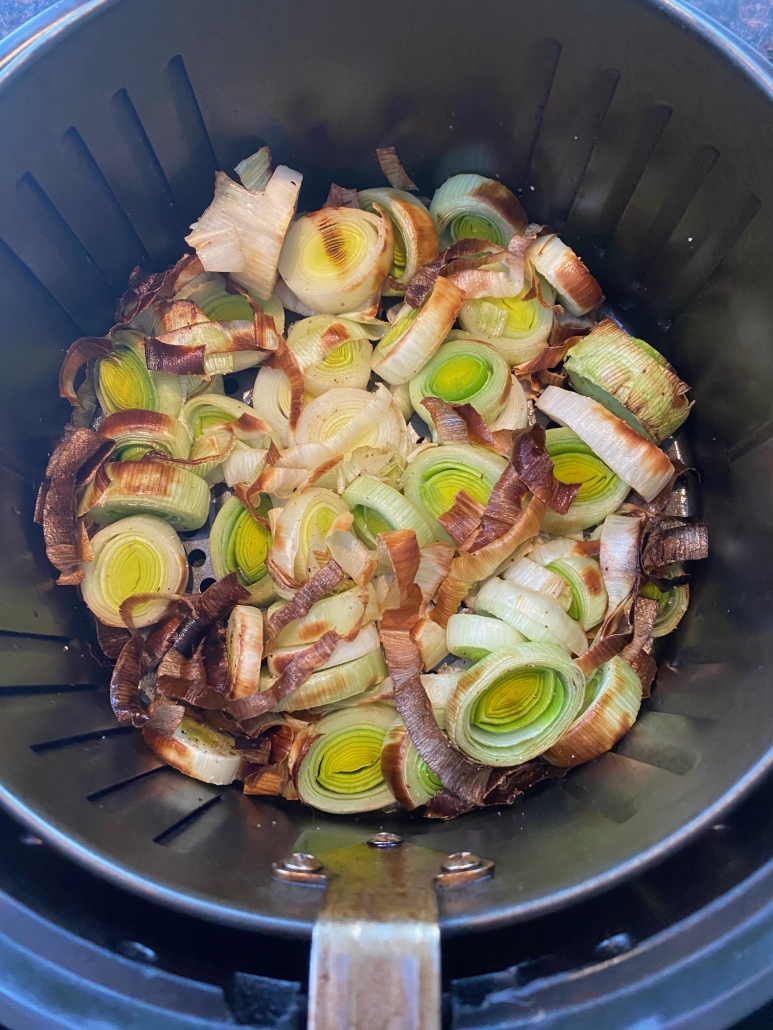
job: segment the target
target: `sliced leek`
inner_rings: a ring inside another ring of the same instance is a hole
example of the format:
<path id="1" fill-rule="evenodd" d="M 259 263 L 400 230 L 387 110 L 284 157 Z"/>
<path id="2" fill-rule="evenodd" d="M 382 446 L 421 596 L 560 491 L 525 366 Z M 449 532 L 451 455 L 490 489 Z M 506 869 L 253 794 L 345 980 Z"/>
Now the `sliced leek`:
<path id="1" fill-rule="evenodd" d="M 462 675 L 448 703 L 446 718 L 449 737 L 460 750 L 475 760 L 493 766 L 511 766 L 524 763 L 542 754 L 559 740 L 578 715 L 584 700 L 585 677 L 561 648 L 551 644 L 525 643 L 493 651 Z"/>
<path id="2" fill-rule="evenodd" d="M 331 316 L 318 315 L 294 323 L 288 335 L 288 346 L 295 356 L 304 378 L 306 392 L 315 397 L 335 387 L 365 389 L 369 381 L 372 350 L 369 338 L 377 338 L 381 330 L 374 332 L 371 327 L 345 319 L 337 319 Z"/>
<path id="3" fill-rule="evenodd" d="M 354 515 L 354 526 L 358 536 L 371 548 L 376 548 L 376 538 L 379 533 L 402 529 L 414 529 L 420 547 L 436 541 L 435 530 L 431 522 L 414 504 L 392 487 L 376 479 L 362 476 L 353 481 L 344 491 L 342 497 Z"/>
<path id="4" fill-rule="evenodd" d="M 424 449 L 409 464 L 404 475 L 404 492 L 406 497 L 432 520 L 439 539 L 450 541 L 449 537 L 437 521 L 438 516 L 446 512 L 452 507 L 456 494 L 462 489 L 478 503 L 486 506 L 495 483 L 507 465 L 506 460 L 487 448 L 477 446 L 446 445 Z"/>
<path id="5" fill-rule="evenodd" d="M 505 580 L 526 588 L 546 595 L 554 600 L 566 611 L 570 611 L 571 599 L 571 592 L 566 581 L 561 575 L 547 567 L 544 567 L 527 556 L 515 558 L 503 576 Z"/>
<path id="6" fill-rule="evenodd" d="M 537 356 L 547 345 L 554 319 L 551 305 L 554 298 L 550 290 L 542 287 L 542 298 L 525 299 L 526 289 L 519 296 L 502 298 L 491 297 L 467 300 L 460 311 L 459 317 L 460 326 L 472 337 L 492 345 L 511 366 L 522 364 Z"/>
<path id="7" fill-rule="evenodd" d="M 526 637 L 510 625 L 498 619 L 487 616 L 470 613 L 451 615 L 446 629 L 448 652 L 462 658 L 478 661 L 491 652 L 503 647 L 510 647 L 524 642 Z"/>
<path id="8" fill-rule="evenodd" d="M 175 299 L 190 299 L 212 321 L 249 321 L 253 319 L 253 308 L 248 299 L 240 293 L 228 290 L 225 278 L 214 272 L 205 272 L 188 283 L 175 294 Z M 276 330 L 281 335 L 284 331 L 285 320 L 283 307 L 274 296 L 266 300 L 251 296 L 252 303 L 258 306 L 268 315 L 273 317 Z"/>
<path id="9" fill-rule="evenodd" d="M 384 778 L 396 800 L 406 809 L 411 810 L 424 804 L 444 787 L 442 783 L 429 768 L 415 747 L 401 718 L 397 717 L 389 728 L 384 739 L 381 758 L 381 767 Z"/>
<path id="10" fill-rule="evenodd" d="M 602 293 L 598 284 L 578 256 L 553 233 L 537 238 L 531 246 L 527 255 L 534 268 L 557 292 L 564 307 L 572 314 L 578 316 L 590 311 L 602 300 Z"/>
<path id="11" fill-rule="evenodd" d="M 412 407 L 428 425 L 433 426 L 430 414 L 421 403 L 424 397 L 433 396 L 452 404 L 470 404 L 489 425 L 495 422 L 507 403 L 511 389 L 511 375 L 506 361 L 494 348 L 473 340 L 456 340 L 442 344 L 435 354 L 411 381 L 409 387 Z"/>
<path id="12" fill-rule="evenodd" d="M 378 652 L 380 648 L 378 633 L 374 623 L 369 623 L 360 630 L 353 639 L 343 638 L 337 645 L 331 655 L 321 667 L 322 670 L 350 663 L 374 651 Z M 267 671 L 272 676 L 280 676 L 290 663 L 304 648 L 303 643 L 288 648 L 274 647 L 267 658 Z"/>
<path id="13" fill-rule="evenodd" d="M 279 447 L 287 447 L 290 441 L 289 419 L 291 400 L 291 389 L 289 380 L 285 372 L 277 368 L 265 367 L 259 370 L 252 392 L 251 404 L 259 418 L 272 427 L 275 441 Z"/>
<path id="14" fill-rule="evenodd" d="M 587 556 L 568 556 L 549 563 L 546 569 L 563 577 L 571 591 L 571 603 L 568 610 L 569 616 L 577 621 L 587 631 L 601 623 L 606 611 L 608 600 L 599 564 L 594 558 Z"/>
<path id="15" fill-rule="evenodd" d="M 394 708 L 381 702 L 339 710 L 325 716 L 314 726 L 311 735 L 314 741 L 301 759 L 299 768 L 293 770 L 300 800 L 321 811 L 337 814 L 355 813 L 381 809 L 394 803 L 394 798 L 383 777 L 381 766 L 381 752 L 386 734 L 395 717 Z"/>
<path id="16" fill-rule="evenodd" d="M 210 532 L 210 552 L 213 571 L 216 578 L 220 579 L 235 571 L 241 583 L 251 591 L 251 603 L 261 603 L 275 596 L 274 586 L 266 568 L 266 560 L 271 543 L 271 535 L 267 520 L 268 512 L 271 506 L 268 498 L 264 496 L 255 519 L 236 497 L 229 498 L 217 513 Z"/>
<path id="17" fill-rule="evenodd" d="M 191 443 L 191 436 L 185 424 L 178 419 L 154 411 L 129 409 L 117 412 L 103 419 L 99 428 L 100 434 L 115 441 L 115 448 L 112 455 L 117 461 L 137 460 L 150 451 L 156 451 L 173 458 L 187 459 L 190 453 Z"/>
<path id="18" fill-rule="evenodd" d="M 104 466 L 105 485 L 95 481 L 86 487 L 81 502 L 81 512 L 87 512 L 96 523 L 105 525 L 134 514 L 149 514 L 165 520 L 179 533 L 199 529 L 206 522 L 210 505 L 209 489 L 203 479 L 183 467 L 159 461 L 118 461 Z"/>
<path id="19" fill-rule="evenodd" d="M 137 594 L 174 594 L 183 591 L 188 575 L 188 566 L 182 545 L 177 535 L 168 523 L 148 515 L 136 515 L 124 519 L 100 530 L 91 541 L 94 557 L 86 564 L 82 588 L 83 600 L 99 621 L 109 626 L 124 627 L 124 622 L 119 613 L 120 606 L 128 598 Z M 132 616 L 135 625 L 139 628 L 151 625 L 160 619 L 168 608 L 167 600 L 144 602 L 133 609 Z"/>
<path id="20" fill-rule="evenodd" d="M 557 535 L 573 533 L 599 524 L 622 504 L 629 491 L 628 485 L 607 466 L 573 430 L 566 428 L 548 429 L 546 436 L 546 448 L 553 462 L 555 476 L 560 482 L 568 484 L 580 483 L 580 489 L 565 515 L 548 510 L 542 521 L 542 531 Z"/>
<path id="21" fill-rule="evenodd" d="M 654 626 L 651 633 L 652 637 L 659 637 L 667 635 L 674 631 L 679 624 L 689 605 L 690 591 L 689 584 L 685 583 L 676 585 L 666 590 L 661 590 L 658 585 L 652 582 L 647 582 L 638 590 L 641 596 L 652 598 L 658 602 L 658 608 Z M 675 563 L 666 575 L 667 579 L 682 575 L 685 571 L 680 563 Z"/>
<path id="22" fill-rule="evenodd" d="M 161 412 L 174 418 L 179 414 L 183 400 L 183 391 L 180 378 L 175 375 L 151 372 L 146 368 L 142 334 L 128 330 L 119 330 L 113 334 L 113 349 L 111 353 L 97 362 L 94 380 L 94 388 L 103 412 L 108 415 L 128 409 L 140 409 Z"/>
<path id="23" fill-rule="evenodd" d="M 381 649 L 376 648 L 350 661 L 321 669 L 311 674 L 305 682 L 281 701 L 276 708 L 281 711 L 300 711 L 336 702 L 360 693 L 385 679 L 388 673 Z M 261 675 L 260 690 L 268 688 L 274 681 L 268 672 Z"/>
<path id="24" fill-rule="evenodd" d="M 320 600 L 314 603 L 307 615 L 291 622 L 280 631 L 273 644 L 277 648 L 298 647 L 307 646 L 319 639 L 325 632 L 334 629 L 343 637 L 351 633 L 358 624 L 367 625 L 381 615 L 373 585 L 369 584 L 367 588 L 353 587 L 338 594 Z M 267 613 L 269 617 L 283 605 L 278 602 L 270 607 Z"/>
<path id="25" fill-rule="evenodd" d="M 524 635 L 528 640 L 556 645 L 576 655 L 584 653 L 587 648 L 587 639 L 580 625 L 570 617 L 556 601 L 549 597 L 514 583 L 491 577 L 481 588 L 475 600 L 475 611 L 488 613 L 506 622 Z"/>
<path id="26" fill-rule="evenodd" d="M 349 510 L 345 502 L 332 491 L 321 488 L 309 488 L 299 492 L 289 499 L 282 509 L 274 527 L 271 557 L 278 567 L 290 578 L 302 582 L 329 559 L 325 538 L 336 518 Z"/>
<path id="27" fill-rule="evenodd" d="M 405 191 L 391 188 L 376 188 L 359 192 L 360 207 L 371 212 L 376 204 L 384 210 L 392 222 L 394 234 L 394 254 L 389 273 L 390 278 L 383 291 L 384 295 L 399 295 L 404 293 L 419 268 L 433 261 L 438 255 L 438 240 L 434 221 L 424 204 Z"/>
<path id="28" fill-rule="evenodd" d="M 150 748 L 169 765 L 188 776 L 204 782 L 219 785 L 231 784 L 239 774 L 243 759 L 234 746 L 234 738 L 193 717 L 185 715 L 171 738 L 165 737 L 147 726 L 143 730 L 143 737 Z"/>
<path id="29" fill-rule="evenodd" d="M 260 666 L 263 655 L 263 616 L 261 611 L 256 608 L 243 605 L 236 605 L 228 619 L 226 639 L 229 675 L 231 686 L 230 697 L 237 698 L 249 696 L 257 692 L 259 685 Z"/>
<path id="30" fill-rule="evenodd" d="M 469 238 L 487 240 L 505 249 L 514 234 L 523 232 L 529 221 L 520 203 L 513 193 L 499 181 L 474 174 L 458 174 L 447 179 L 433 196 L 430 209 L 438 230 L 441 247 L 446 247 L 456 241 Z"/>

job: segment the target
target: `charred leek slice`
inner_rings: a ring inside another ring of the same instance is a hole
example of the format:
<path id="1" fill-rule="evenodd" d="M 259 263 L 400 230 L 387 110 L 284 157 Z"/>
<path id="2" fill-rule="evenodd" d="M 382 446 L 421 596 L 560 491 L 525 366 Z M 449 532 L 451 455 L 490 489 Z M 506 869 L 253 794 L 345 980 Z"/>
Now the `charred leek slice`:
<path id="1" fill-rule="evenodd" d="M 291 403 L 291 387 L 287 375 L 278 368 L 261 368 L 256 378 L 251 399 L 252 406 L 259 418 L 272 427 L 277 445 L 281 447 L 287 447 L 289 443 L 289 418 Z"/>
<path id="2" fill-rule="evenodd" d="M 300 301 L 314 312 L 336 314 L 358 311 L 367 307 L 379 290 L 391 267 L 394 254 L 392 223 L 386 215 L 344 207 L 336 208 L 331 207 L 297 218 L 287 233 L 279 261 L 279 271 L 285 283 Z"/>
<path id="3" fill-rule="evenodd" d="M 569 556 L 552 561 L 546 568 L 565 579 L 571 590 L 571 602 L 568 612 L 569 616 L 579 622 L 583 629 L 589 630 L 601 623 L 605 615 L 608 599 L 599 564 L 593 557 Z"/>
<path id="4" fill-rule="evenodd" d="M 409 386 L 411 402 L 415 410 L 428 425 L 433 426 L 430 414 L 421 403 L 424 397 L 434 396 L 453 404 L 470 404 L 490 426 L 504 409 L 511 390 L 511 375 L 506 361 L 495 349 L 476 341 L 458 339 L 444 344 L 411 381 Z"/>
<path id="5" fill-rule="evenodd" d="M 491 652 L 503 647 L 510 647 L 524 642 L 527 638 L 516 629 L 501 620 L 486 616 L 467 613 L 451 615 L 446 629 L 448 652 L 462 658 L 478 661 Z"/>
<path id="6" fill-rule="evenodd" d="M 509 298 L 486 298 L 467 300 L 458 314 L 460 325 L 473 338 L 483 341 L 496 348 L 510 366 L 526 363 L 539 354 L 547 344 L 554 318 L 551 305 L 554 299 L 551 292 L 543 290 L 543 298 L 522 299 L 527 292 L 525 288 L 520 296 Z"/>
<path id="7" fill-rule="evenodd" d="M 442 783 L 428 767 L 415 747 L 401 718 L 397 717 L 389 728 L 384 739 L 381 760 L 381 767 L 384 778 L 395 798 L 402 807 L 411 810 L 424 804 L 444 787 Z"/>
<path id="8" fill-rule="evenodd" d="M 236 497 L 229 498 L 218 512 L 210 532 L 210 550 L 213 573 L 218 580 L 235 571 L 242 585 L 251 591 L 251 603 L 260 603 L 275 596 L 274 587 L 267 570 L 266 560 L 271 541 L 271 534 L 268 527 L 267 516 L 271 506 L 268 498 L 264 496 L 257 513 L 260 519 L 255 519 Z"/>
<path id="9" fill-rule="evenodd" d="M 673 466 L 665 454 L 594 400 L 555 386 L 548 386 L 536 401 L 537 407 L 555 421 L 571 429 L 625 482 L 632 487 L 647 501 L 651 501 L 670 481 L 674 472 Z"/>
<path id="10" fill-rule="evenodd" d="M 438 538 L 447 541 L 451 540 L 437 521 L 438 516 L 448 511 L 452 506 L 457 493 L 462 489 L 479 504 L 486 505 L 494 485 L 507 465 L 506 460 L 490 450 L 479 446 L 446 445 L 428 448 L 418 454 L 408 466 L 404 475 L 404 492 L 406 497 L 421 511 L 434 521 Z"/>
<path id="11" fill-rule="evenodd" d="M 361 629 L 353 639 L 342 639 L 336 646 L 333 652 L 326 662 L 320 668 L 327 669 L 353 662 L 374 651 L 379 651 L 380 645 L 377 629 L 375 623 L 370 623 Z M 267 665 L 268 673 L 272 676 L 280 676 L 294 658 L 304 649 L 305 645 L 299 645 L 287 648 L 273 647 L 267 658 Z"/>
<path id="12" fill-rule="evenodd" d="M 280 631 L 274 642 L 275 648 L 282 648 L 307 646 L 317 640 L 326 632 L 334 629 L 342 636 L 349 634 L 360 622 L 365 626 L 381 615 L 373 586 L 369 585 L 366 589 L 355 587 L 314 603 L 307 615 L 291 622 Z M 284 605 L 280 602 L 268 608 L 268 618 Z"/>
<path id="13" fill-rule="evenodd" d="M 236 605 L 232 611 L 228 621 L 226 639 L 229 675 L 231 686 L 230 697 L 237 698 L 249 696 L 258 691 L 260 668 L 263 652 L 263 614 L 259 609 L 243 605 Z"/>
<path id="14" fill-rule="evenodd" d="M 379 206 L 387 213 L 392 223 L 394 234 L 394 257 L 389 273 L 390 279 L 382 293 L 386 295 L 399 295 L 404 293 L 419 268 L 433 261 L 438 255 L 438 240 L 434 221 L 424 204 L 405 191 L 391 188 L 375 188 L 359 192 L 360 207 L 373 212 L 375 204 Z"/>
<path id="15" fill-rule="evenodd" d="M 680 380 L 672 368 L 658 352 L 643 341 L 630 336 L 609 319 L 599 324 L 568 353 L 564 365 L 573 388 L 579 393 L 591 397 L 643 435 L 658 443 L 674 432 L 687 418 L 691 406 L 685 395 L 689 387 Z"/>
<path id="16" fill-rule="evenodd" d="M 115 441 L 113 456 L 116 460 L 137 460 L 151 450 L 160 452 L 174 458 L 187 459 L 190 453 L 191 437 L 184 424 L 178 419 L 154 411 L 130 409 L 117 412 L 103 419 L 99 427 L 100 434 Z"/>
<path id="17" fill-rule="evenodd" d="M 300 582 L 305 581 L 310 573 L 326 563 L 329 557 L 324 540 L 335 519 L 349 510 L 345 502 L 332 491 L 321 488 L 310 488 L 298 492 L 285 504 L 275 525 L 272 552 L 272 559 L 286 575 Z"/>
<path id="18" fill-rule="evenodd" d="M 101 484 L 93 483 L 86 486 L 79 510 L 89 514 L 97 524 L 104 525 L 135 514 L 148 514 L 163 519 L 179 532 L 195 531 L 205 523 L 209 512 L 210 498 L 209 490 L 204 480 L 182 467 L 158 461 L 121 461 L 107 464 L 103 469 L 108 484 L 101 490 Z M 98 495 L 92 504 L 92 498 L 98 490 Z"/>
<path id="19" fill-rule="evenodd" d="M 572 314 L 578 316 L 587 313 L 601 301 L 602 295 L 600 287 L 578 256 L 554 234 L 538 237 L 529 249 L 528 258 L 536 269 L 556 290 L 564 307 Z"/>
<path id="20" fill-rule="evenodd" d="M 179 413 L 184 399 L 180 377 L 171 374 L 150 372 L 146 367 L 142 334 L 127 330 L 120 330 L 114 333 L 113 351 L 97 362 L 94 383 L 96 394 L 103 411 L 108 415 L 128 409 L 141 409 L 161 412 L 175 418 Z"/>
<path id="21" fill-rule="evenodd" d="M 318 670 L 309 676 L 303 684 L 280 701 L 277 710 L 284 711 L 299 711 L 337 702 L 360 693 L 385 679 L 388 673 L 381 649 L 377 647 L 354 660 Z M 261 676 L 261 691 L 269 686 L 275 681 L 267 672 Z"/>
<path id="22" fill-rule="evenodd" d="M 340 455 L 349 454 L 357 448 L 366 447 L 396 451 L 402 446 L 405 429 L 401 415 L 391 403 L 391 396 L 384 386 L 380 386 L 375 394 L 362 390 L 342 388 L 331 389 L 306 404 L 298 421 L 295 436 L 297 447 L 285 454 L 283 464 L 293 467 L 314 467 Z"/>
<path id="23" fill-rule="evenodd" d="M 552 598 L 511 582 L 491 578 L 481 588 L 475 600 L 475 611 L 488 613 L 508 623 L 530 640 L 559 646 L 576 655 L 582 654 L 587 648 L 587 639 L 581 627 Z"/>
<path id="24" fill-rule="evenodd" d="M 365 477 L 358 477 L 345 489 L 342 496 L 354 516 L 354 527 L 361 540 L 371 548 L 376 548 L 376 538 L 379 533 L 403 529 L 414 529 L 420 547 L 436 541 L 434 528 L 427 518 L 414 504 L 392 487 L 376 479 Z"/>
<path id="25" fill-rule="evenodd" d="M 516 196 L 500 182 L 475 174 L 458 174 L 447 179 L 435 193 L 430 206 L 430 212 L 437 226 L 441 247 L 446 247 L 458 240 L 470 238 L 488 240 L 505 249 L 513 235 L 522 232 L 529 222 Z"/>
<path id="26" fill-rule="evenodd" d="M 546 448 L 553 462 L 555 476 L 560 482 L 568 484 L 580 483 L 580 489 L 565 515 L 548 510 L 543 519 L 541 528 L 544 532 L 559 535 L 573 533 L 599 524 L 622 504 L 629 490 L 628 485 L 607 466 L 573 430 L 567 428 L 549 429 L 546 435 Z"/>
<path id="27" fill-rule="evenodd" d="M 287 342 L 304 376 L 304 387 L 314 397 L 334 387 L 365 389 L 370 377 L 370 362 L 372 353 L 371 338 L 378 338 L 382 330 L 345 319 L 336 319 L 331 316 L 319 315 L 296 322 L 289 332 Z"/>
<path id="28" fill-rule="evenodd" d="M 615 657 L 596 670 L 586 685 L 581 713 L 560 740 L 545 753 L 544 757 L 554 765 L 562 767 L 573 767 L 588 761 L 609 750 L 624 736 L 635 722 L 640 707 L 642 690 L 640 678 L 631 667 L 619 657 Z"/>
<path id="29" fill-rule="evenodd" d="M 234 738 L 190 716 L 185 716 L 171 738 L 165 737 L 147 726 L 143 729 L 143 737 L 150 748 L 174 768 L 188 776 L 204 782 L 220 785 L 230 784 L 239 775 L 243 757 L 234 749 Z"/>
<path id="30" fill-rule="evenodd" d="M 418 310 L 405 305 L 394 323 L 381 339 L 374 349 L 372 363 L 373 371 L 387 382 L 393 385 L 409 382 L 420 370 L 438 349 L 452 327 L 462 305 L 464 295 L 460 289 L 447 279 L 439 277 L 431 292 Z"/>
<path id="31" fill-rule="evenodd" d="M 446 716 L 449 737 L 458 748 L 474 760 L 493 766 L 510 766 L 523 763 L 537 757 L 559 740 L 577 716 L 583 703 L 585 682 L 583 674 L 560 647 L 549 644 L 524 643 L 492 652 L 462 675 L 449 701 Z"/>
<path id="32" fill-rule="evenodd" d="M 319 810 L 335 814 L 356 813 L 384 808 L 395 801 L 383 777 L 381 769 L 381 753 L 386 733 L 394 719 L 394 709 L 387 704 L 375 703 L 340 710 L 324 717 L 313 727 L 314 740 L 295 773 L 298 793 L 302 801 Z"/>
<path id="33" fill-rule="evenodd" d="M 93 560 L 85 564 L 85 574 L 82 584 L 83 599 L 95 616 L 104 624 L 117 627 L 125 626 L 119 611 L 122 602 L 136 594 L 178 593 L 184 589 L 188 575 L 188 566 L 182 545 L 176 533 L 166 522 L 148 515 L 135 515 L 100 530 L 92 539 Z M 163 616 L 168 606 L 167 600 L 146 602 L 134 608 L 132 616 L 137 628 L 152 625 Z"/>
<path id="34" fill-rule="evenodd" d="M 652 598 L 658 602 L 658 608 L 654 626 L 652 630 L 652 637 L 661 637 L 669 634 L 674 631 L 679 624 L 689 605 L 689 583 L 680 584 L 663 591 L 654 582 L 647 582 L 641 587 L 639 592 L 641 596 Z M 675 563 L 667 573 L 666 578 L 671 578 L 682 575 L 685 571 L 680 563 Z"/>

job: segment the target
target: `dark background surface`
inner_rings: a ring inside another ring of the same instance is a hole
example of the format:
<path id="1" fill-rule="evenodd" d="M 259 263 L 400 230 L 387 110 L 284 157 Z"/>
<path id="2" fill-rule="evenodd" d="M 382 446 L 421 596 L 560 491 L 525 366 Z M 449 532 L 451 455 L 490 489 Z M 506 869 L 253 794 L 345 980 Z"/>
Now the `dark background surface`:
<path id="1" fill-rule="evenodd" d="M 773 0 L 702 0 L 695 0 L 693 5 L 734 31 L 769 59 L 773 60 Z M 23 25 L 29 19 L 52 5 L 55 0 L 0 0 L 0 38 Z M 734 1030 L 769 1030 L 773 1025 L 773 1003 L 738 1025 Z"/>

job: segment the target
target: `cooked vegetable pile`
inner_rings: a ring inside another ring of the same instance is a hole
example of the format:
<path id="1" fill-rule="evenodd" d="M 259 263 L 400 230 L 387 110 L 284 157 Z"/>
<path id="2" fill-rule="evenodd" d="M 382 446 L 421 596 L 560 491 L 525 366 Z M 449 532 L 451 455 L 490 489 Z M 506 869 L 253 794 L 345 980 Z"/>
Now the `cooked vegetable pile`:
<path id="1" fill-rule="evenodd" d="M 111 702 L 119 723 L 141 727 L 146 743 L 171 766 L 217 785 L 239 780 L 247 794 L 281 795 L 332 813 L 355 813 L 398 805 L 444 819 L 484 805 L 508 803 L 529 787 L 610 750 L 631 727 L 656 675 L 652 639 L 674 631 L 689 603 L 687 561 L 707 556 L 707 527 L 682 513 L 673 484 L 687 470 L 660 446 L 689 416 L 688 388 L 658 351 L 600 315 L 602 290 L 575 253 L 546 227 L 530 224 L 516 196 L 499 182 L 473 174 L 454 175 L 424 204 L 392 147 L 377 153 L 389 185 L 358 192 L 333 185 L 323 209 L 295 216 L 302 174 L 272 162 L 266 147 L 237 166 L 240 183 L 218 172 L 213 202 L 186 237 L 192 251 L 163 274 L 134 271 L 108 336 L 76 340 L 61 366 L 60 392 L 73 406 L 72 419 L 51 457 L 35 511 L 61 584 L 79 585 L 112 670 Z M 213 581 L 196 593 L 183 540 L 207 526 Z"/>

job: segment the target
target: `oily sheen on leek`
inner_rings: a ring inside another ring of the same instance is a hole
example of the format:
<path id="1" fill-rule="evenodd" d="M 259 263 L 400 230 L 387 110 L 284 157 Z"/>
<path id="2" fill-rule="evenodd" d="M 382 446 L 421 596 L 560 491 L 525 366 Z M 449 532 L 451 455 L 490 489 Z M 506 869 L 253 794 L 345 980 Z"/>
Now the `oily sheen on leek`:
<path id="1" fill-rule="evenodd" d="M 470 404 L 490 426 L 495 421 L 507 403 L 511 389 L 511 375 L 506 361 L 495 349 L 473 340 L 456 340 L 443 343 L 435 354 L 411 380 L 409 385 L 410 397 L 413 408 L 428 425 L 433 425 L 430 413 L 421 403 L 424 397 L 438 397 L 451 404 Z"/>
<path id="2" fill-rule="evenodd" d="M 314 313 L 340 314 L 367 309 L 376 297 L 392 265 L 394 254 L 392 221 L 376 207 L 375 213 L 345 207 L 329 208 L 299 217 L 292 225 L 287 233 L 279 260 L 279 271 L 283 280 L 295 296 Z"/>
<path id="3" fill-rule="evenodd" d="M 359 203 L 363 209 L 373 211 L 376 205 L 386 212 L 392 223 L 394 235 L 394 256 L 388 279 L 382 292 L 386 296 L 403 294 L 420 267 L 433 261 L 438 255 L 438 244 L 437 233 L 433 219 L 426 207 L 407 191 L 390 188 L 376 188 L 359 192 Z"/>
<path id="4" fill-rule="evenodd" d="M 510 647 L 524 642 L 527 638 L 513 627 L 496 618 L 470 613 L 459 613 L 451 616 L 446 627 L 447 650 L 451 654 L 477 662 L 491 652 L 503 647 Z"/>
<path id="5" fill-rule="evenodd" d="M 505 249 L 514 234 L 523 232 L 528 224 L 528 219 L 520 203 L 513 193 L 499 181 L 474 174 L 459 174 L 448 178 L 436 192 L 430 205 L 430 212 L 436 223 L 441 247 L 446 247 L 455 241 L 471 238 L 487 240 Z"/>
<path id="6" fill-rule="evenodd" d="M 341 710 L 327 715 L 314 725 L 309 734 L 313 742 L 301 759 L 298 768 L 293 770 L 299 796 L 302 801 L 318 810 L 334 814 L 344 814 L 378 810 L 394 803 L 394 798 L 384 779 L 381 768 L 381 754 L 385 736 L 395 717 L 394 708 L 381 702 Z"/>
<path id="7" fill-rule="evenodd" d="M 543 518 L 541 527 L 544 532 L 559 535 L 574 533 L 599 524 L 622 504 L 629 491 L 629 485 L 612 471 L 571 428 L 548 429 L 546 436 L 546 447 L 553 464 L 554 476 L 561 482 L 569 484 L 580 483 L 580 488 L 567 512 L 563 514 L 548 510 Z"/>
<path id="8" fill-rule="evenodd" d="M 413 529 L 420 547 L 436 541 L 435 529 L 425 514 L 421 511 L 396 489 L 376 479 L 365 477 L 358 477 L 344 491 L 342 496 L 354 516 L 354 525 L 357 535 L 371 548 L 376 548 L 376 539 L 379 533 L 403 529 Z"/>
<path id="9" fill-rule="evenodd" d="M 267 519 L 271 505 L 268 498 L 264 497 L 256 513 L 257 519 L 244 507 L 237 497 L 230 497 L 219 510 L 210 531 L 210 552 L 213 571 L 216 578 L 220 579 L 233 572 L 237 573 L 240 582 L 251 591 L 251 603 L 258 604 L 272 599 L 275 595 L 274 585 L 267 572 L 266 559 L 272 541 Z"/>
<path id="10" fill-rule="evenodd" d="M 573 767 L 584 763 L 609 750 L 624 736 L 635 722 L 640 707 L 642 691 L 641 682 L 635 671 L 621 657 L 614 657 L 593 673 L 585 688 L 581 713 L 555 745 L 545 752 L 544 757 L 554 765 L 564 767 Z"/>
<path id="11" fill-rule="evenodd" d="M 645 501 L 651 501 L 671 481 L 674 471 L 672 464 L 664 453 L 633 430 L 630 426 L 592 399 L 554 386 L 548 386 L 536 401 L 537 407 L 556 422 L 573 430 L 613 472 L 640 494 Z"/>
<path id="12" fill-rule="evenodd" d="M 238 776 L 243 758 L 234 746 L 234 738 L 229 734 L 220 732 L 204 722 L 186 715 L 171 737 L 167 738 L 147 725 L 143 730 L 143 738 L 150 748 L 172 767 L 193 778 L 208 783 L 223 785 L 231 783 Z"/>
<path id="13" fill-rule="evenodd" d="M 479 503 L 485 506 L 489 499 L 492 489 L 507 465 L 506 460 L 487 448 L 477 446 L 444 445 L 429 448 L 419 453 L 409 464 L 404 474 L 404 493 L 407 498 L 433 521 L 439 539 L 450 541 L 449 537 L 436 520 L 451 508 L 457 493 L 462 490 Z"/>
<path id="14" fill-rule="evenodd" d="M 134 515 L 101 529 L 92 539 L 93 559 L 85 565 L 85 575 L 81 585 L 84 601 L 98 619 L 107 626 L 124 627 L 124 621 L 119 613 L 121 603 L 135 594 L 175 594 L 183 591 L 188 575 L 188 566 L 182 545 L 177 535 L 168 523 L 148 515 Z M 141 603 L 133 609 L 132 618 L 135 626 L 140 628 L 154 624 L 168 608 L 167 599 Z"/>
<path id="15" fill-rule="evenodd" d="M 493 651 L 462 675 L 448 703 L 446 717 L 449 738 L 462 752 L 476 761 L 493 766 L 513 766 L 535 758 L 557 743 L 580 712 L 584 700 L 585 679 L 582 673 L 561 648 L 551 644 L 524 643 Z"/>
<path id="16" fill-rule="evenodd" d="M 384 739 L 381 758 L 381 767 L 383 776 L 397 802 L 405 808 L 411 810 L 423 805 L 443 788 L 442 783 L 429 768 L 415 747 L 401 718 L 397 717 L 390 726 Z"/>
<path id="17" fill-rule="evenodd" d="M 485 342 L 497 349 L 508 364 L 513 366 L 525 363 L 538 355 L 547 345 L 554 319 L 551 305 L 554 299 L 551 291 L 542 287 L 540 297 L 526 298 L 527 288 L 519 296 L 502 298 L 490 297 L 466 300 L 460 311 L 459 318 L 460 325 L 471 337 Z"/>

